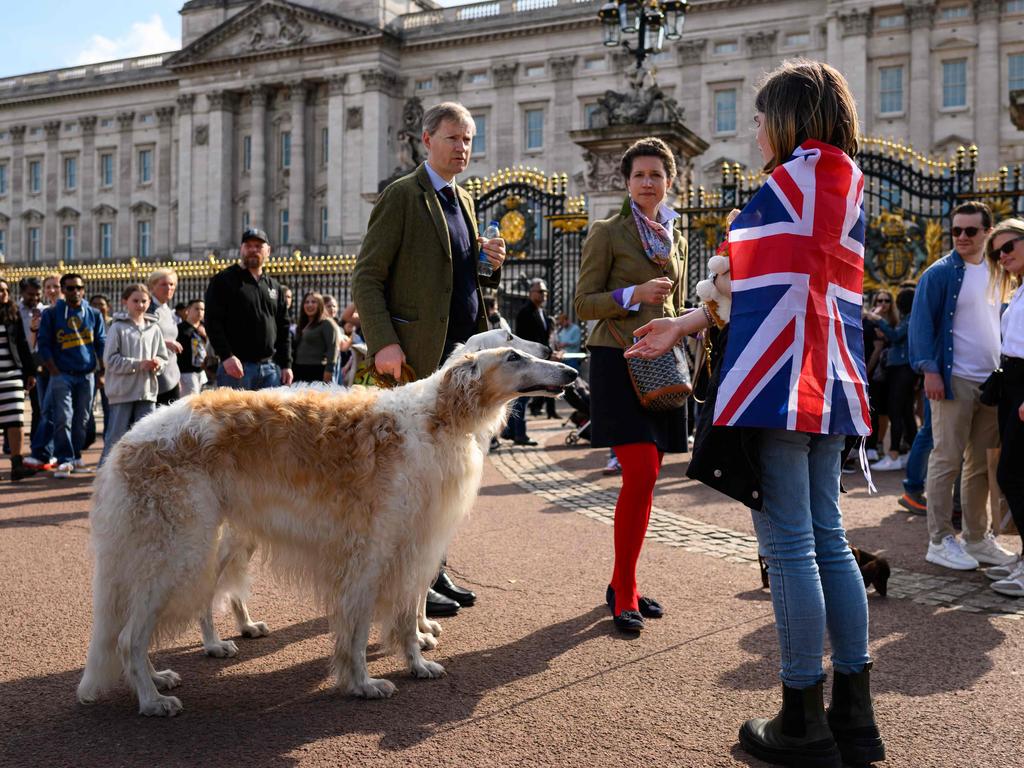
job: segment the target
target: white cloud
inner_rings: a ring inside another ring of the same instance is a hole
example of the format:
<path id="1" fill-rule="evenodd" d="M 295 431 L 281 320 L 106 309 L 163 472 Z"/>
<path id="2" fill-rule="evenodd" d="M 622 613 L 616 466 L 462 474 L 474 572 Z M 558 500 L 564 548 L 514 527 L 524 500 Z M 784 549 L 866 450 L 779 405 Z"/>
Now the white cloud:
<path id="1" fill-rule="evenodd" d="M 71 61 L 71 65 L 82 65 L 176 50 L 181 47 L 180 36 L 170 34 L 165 27 L 162 18 L 154 13 L 148 21 L 133 22 L 128 33 L 122 37 L 114 39 L 101 35 L 93 35 L 85 46 Z"/>

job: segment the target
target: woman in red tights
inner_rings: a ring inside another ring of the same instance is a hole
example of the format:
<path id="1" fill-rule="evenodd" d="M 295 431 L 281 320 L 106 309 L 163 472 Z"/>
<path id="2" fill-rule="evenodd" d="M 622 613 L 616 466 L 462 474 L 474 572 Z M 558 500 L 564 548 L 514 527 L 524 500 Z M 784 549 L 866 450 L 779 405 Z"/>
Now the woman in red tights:
<path id="1" fill-rule="evenodd" d="M 599 320 L 589 337 L 592 432 L 592 446 L 613 448 L 622 468 L 622 485 L 615 510 L 614 529 L 615 566 L 606 595 L 617 628 L 636 633 L 644 627 L 644 618 L 660 618 L 663 610 L 656 600 L 640 595 L 637 588 L 636 569 L 651 512 L 654 488 L 665 452 L 687 451 L 686 409 L 654 413 L 643 409 L 632 385 L 622 351 L 632 344 L 632 330 L 654 318 L 675 317 L 683 307 L 686 289 L 686 241 L 674 224 L 678 215 L 664 203 L 676 173 L 673 155 L 661 139 L 647 138 L 636 142 L 622 155 L 621 170 L 628 192 L 619 214 L 593 224 L 585 243 L 575 299 L 575 311 L 581 320 Z"/>

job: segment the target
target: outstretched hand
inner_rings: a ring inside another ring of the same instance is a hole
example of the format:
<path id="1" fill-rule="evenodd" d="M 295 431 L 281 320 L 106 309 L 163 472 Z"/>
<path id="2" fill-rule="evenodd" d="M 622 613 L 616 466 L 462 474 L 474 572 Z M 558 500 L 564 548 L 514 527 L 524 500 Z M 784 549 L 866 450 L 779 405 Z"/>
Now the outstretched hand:
<path id="1" fill-rule="evenodd" d="M 678 327 L 677 318 L 659 318 L 651 321 L 634 331 L 634 336 L 639 338 L 636 343 L 625 351 L 625 357 L 630 358 L 653 359 L 667 352 L 676 345 L 685 333 L 685 329 Z"/>

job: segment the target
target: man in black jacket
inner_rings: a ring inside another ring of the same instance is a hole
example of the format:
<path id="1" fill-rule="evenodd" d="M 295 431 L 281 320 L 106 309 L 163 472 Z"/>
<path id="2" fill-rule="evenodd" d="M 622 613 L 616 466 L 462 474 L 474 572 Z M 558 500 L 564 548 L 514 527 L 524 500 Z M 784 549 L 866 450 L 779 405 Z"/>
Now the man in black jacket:
<path id="1" fill-rule="evenodd" d="M 290 334 L 284 292 L 279 282 L 262 271 L 271 250 L 264 230 L 249 228 L 243 234 L 240 249 L 240 263 L 222 270 L 212 278 L 206 292 L 206 330 L 215 352 L 220 359 L 216 379 L 217 385 L 249 390 L 258 390 L 292 383 Z"/>
<path id="2" fill-rule="evenodd" d="M 528 296 L 528 301 L 520 310 L 516 318 L 516 336 L 548 346 L 553 330 L 553 319 L 545 314 L 543 307 L 547 303 L 548 291 L 545 282 L 539 278 L 531 280 Z M 539 416 L 542 408 L 546 405 L 548 418 L 557 418 L 554 398 L 535 397 L 530 404 L 530 410 L 533 416 Z"/>

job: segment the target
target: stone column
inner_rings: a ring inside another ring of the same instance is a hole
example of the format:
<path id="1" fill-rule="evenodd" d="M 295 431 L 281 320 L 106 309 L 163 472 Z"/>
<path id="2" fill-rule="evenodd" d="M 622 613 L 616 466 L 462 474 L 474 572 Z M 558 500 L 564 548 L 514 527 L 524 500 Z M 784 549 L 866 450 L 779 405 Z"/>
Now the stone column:
<path id="1" fill-rule="evenodd" d="M 95 115 L 79 117 L 78 121 L 83 135 L 80 182 L 81 198 L 81 212 L 78 238 L 79 250 L 82 260 L 93 259 L 96 236 L 92 210 L 98 181 L 96 173 L 95 130 L 97 119 Z"/>
<path id="2" fill-rule="evenodd" d="M 177 97 L 178 121 L 178 164 L 177 183 L 178 207 L 175 258 L 188 259 L 191 255 L 192 231 L 192 194 L 193 118 L 194 94 L 182 94 Z"/>
<path id="3" fill-rule="evenodd" d="M 975 141 L 979 149 L 977 169 L 980 174 L 990 174 L 998 171 L 1000 155 L 1000 128 L 1002 108 L 999 87 L 1000 80 L 999 35 L 999 20 L 1001 0 L 976 0 L 975 7 L 978 35 L 977 53 L 975 59 L 976 81 L 973 106 Z"/>
<path id="4" fill-rule="evenodd" d="M 362 133 L 363 192 L 377 193 L 379 183 L 391 174 L 393 167 L 386 138 L 390 124 L 390 95 L 396 91 L 398 86 L 398 78 L 394 73 L 386 70 L 376 69 L 364 71 L 360 73 L 364 91 L 363 96 L 363 113 L 361 117 Z"/>
<path id="5" fill-rule="evenodd" d="M 702 66 L 702 60 L 707 44 L 706 38 L 696 40 L 685 40 L 676 44 L 678 62 L 682 70 L 681 75 L 678 101 L 684 110 L 684 116 L 695 119 L 701 114 Z"/>
<path id="6" fill-rule="evenodd" d="M 133 186 L 132 171 L 133 140 L 132 133 L 135 116 L 134 110 L 117 114 L 119 129 L 117 195 L 117 228 L 115 245 L 113 251 L 116 256 L 125 258 L 136 256 L 134 238 L 132 230 L 131 195 Z"/>
<path id="7" fill-rule="evenodd" d="M 232 236 L 234 218 L 232 205 L 234 154 L 233 142 L 234 104 L 234 94 L 226 91 L 216 91 L 207 94 L 209 109 L 209 171 L 208 210 L 205 235 L 208 247 L 217 250 L 231 247 L 238 238 Z"/>
<path id="8" fill-rule="evenodd" d="M 56 259 L 62 256 L 59 238 L 57 208 L 58 190 L 62 188 L 61 169 L 61 160 L 58 148 L 61 120 L 44 122 L 43 127 L 45 132 L 46 144 L 44 190 L 44 212 L 43 257 Z"/>
<path id="9" fill-rule="evenodd" d="M 491 71 L 495 89 L 494 108 L 491 114 L 491 118 L 494 125 L 496 146 L 495 159 L 495 168 L 508 167 L 514 164 L 516 146 L 522 145 L 515 141 L 516 106 L 513 95 L 513 88 L 518 62 L 504 62 L 493 65 Z"/>
<path id="10" fill-rule="evenodd" d="M 843 51 L 844 73 L 856 102 L 859 117 L 865 132 L 871 129 L 865 122 L 866 115 L 874 114 L 874 110 L 870 109 L 868 104 L 867 61 L 867 37 L 871 23 L 871 14 L 869 10 L 853 10 L 840 16 L 840 23 L 843 40 Z"/>
<path id="11" fill-rule="evenodd" d="M 9 127 L 12 143 L 11 178 L 11 213 L 10 217 L 11 227 L 8 232 L 7 255 L 9 262 L 17 262 L 21 260 L 27 260 L 27 253 L 23 252 L 23 248 L 26 242 L 24 222 L 21 216 L 24 202 L 24 137 L 26 130 L 26 125 L 15 125 Z"/>
<path id="12" fill-rule="evenodd" d="M 272 230 L 266 218 L 266 194 L 267 158 L 266 125 L 268 91 L 265 85 L 253 85 L 249 90 L 252 105 L 251 114 L 252 123 L 251 130 L 251 152 L 249 200 L 248 204 L 251 226 L 263 229 L 268 232 Z"/>
<path id="13" fill-rule="evenodd" d="M 907 7 L 908 22 L 911 26 L 911 54 L 909 79 L 908 98 L 910 138 L 911 144 L 915 150 L 925 155 L 931 151 L 933 139 L 932 128 L 933 119 L 932 102 L 933 76 L 941 77 L 941 72 L 934 72 L 931 63 L 931 30 L 934 13 L 934 2 L 919 2 Z"/>
<path id="14" fill-rule="evenodd" d="M 307 197 L 306 182 L 306 105 L 308 94 L 308 87 L 305 82 L 297 81 L 288 84 L 291 122 L 291 166 L 288 173 L 289 245 L 303 246 L 307 242 L 306 233 L 306 201 Z"/>
<path id="15" fill-rule="evenodd" d="M 549 61 L 555 80 L 554 98 L 551 108 L 554 132 L 552 135 L 559 137 L 566 136 L 573 127 L 573 117 L 575 110 L 575 100 L 573 96 L 574 72 L 577 59 L 576 55 L 554 56 Z M 569 173 L 573 169 L 576 150 L 565 141 L 555 141 L 554 153 L 545 153 L 545 160 L 548 165 L 544 170 L 549 173 Z"/>
<path id="16" fill-rule="evenodd" d="M 443 71 L 437 73 L 439 96 L 444 100 L 457 100 L 460 85 L 463 71 L 460 69 L 456 70 Z"/>
<path id="17" fill-rule="evenodd" d="M 338 74 L 328 77 L 328 143 L 327 190 L 326 205 L 328 209 L 328 246 L 339 250 L 343 240 L 342 217 L 344 202 L 343 198 L 345 186 L 344 169 L 344 157 L 345 144 L 343 137 L 345 126 L 345 100 L 344 91 L 347 79 L 346 74 Z"/>
<path id="18" fill-rule="evenodd" d="M 826 43 L 825 62 L 841 70 L 843 65 L 842 57 L 843 53 L 840 32 L 840 23 L 837 15 L 830 15 L 827 20 L 826 25 Z"/>
<path id="19" fill-rule="evenodd" d="M 158 257 L 170 259 L 174 251 L 175 235 L 170 228 L 171 196 L 172 128 L 174 110 L 173 106 L 162 106 L 155 110 L 159 128 L 159 134 L 157 150 L 157 187 L 154 242 L 154 252 Z"/>

